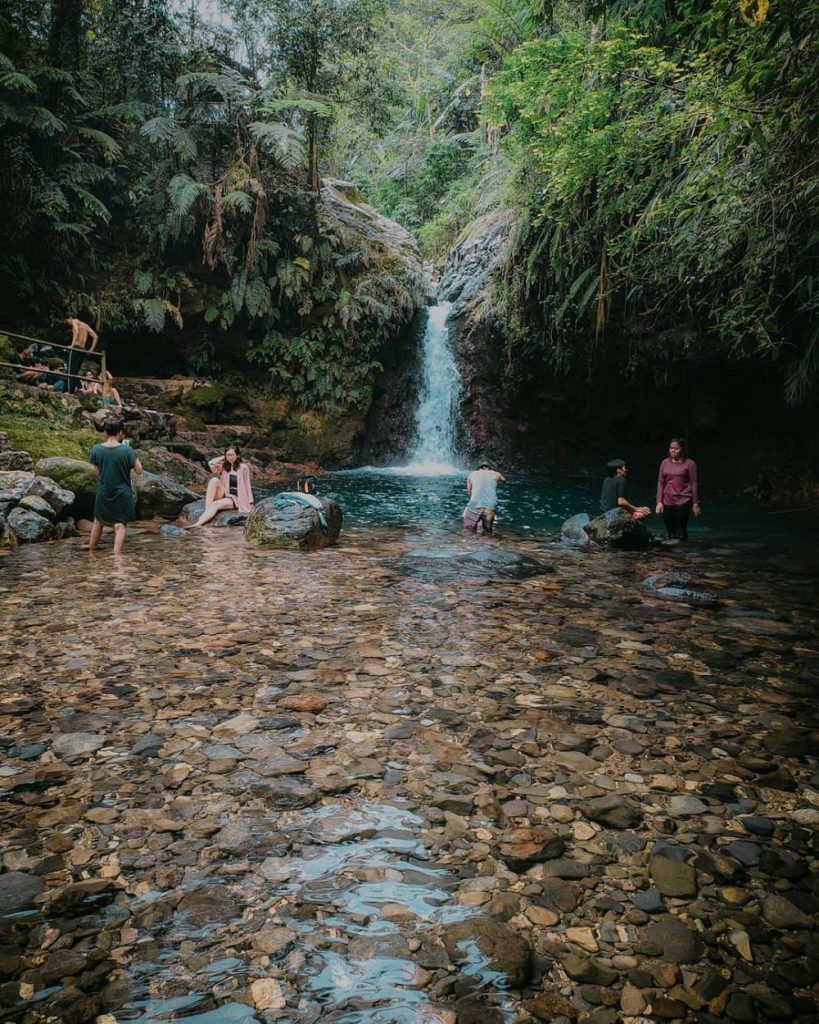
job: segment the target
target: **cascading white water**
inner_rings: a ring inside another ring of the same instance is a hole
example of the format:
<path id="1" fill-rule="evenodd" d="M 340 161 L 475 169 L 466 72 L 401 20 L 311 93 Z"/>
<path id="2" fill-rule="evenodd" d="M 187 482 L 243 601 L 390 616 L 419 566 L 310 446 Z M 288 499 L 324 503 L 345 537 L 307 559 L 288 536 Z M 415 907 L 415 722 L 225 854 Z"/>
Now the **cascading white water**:
<path id="1" fill-rule="evenodd" d="M 461 390 L 461 380 L 448 341 L 447 318 L 451 303 L 442 303 L 429 308 L 423 344 L 423 357 L 424 377 L 419 406 L 416 412 L 417 440 L 409 465 L 401 468 L 401 472 L 420 475 L 446 475 L 460 472 L 455 451 L 455 431 L 456 413 Z"/>

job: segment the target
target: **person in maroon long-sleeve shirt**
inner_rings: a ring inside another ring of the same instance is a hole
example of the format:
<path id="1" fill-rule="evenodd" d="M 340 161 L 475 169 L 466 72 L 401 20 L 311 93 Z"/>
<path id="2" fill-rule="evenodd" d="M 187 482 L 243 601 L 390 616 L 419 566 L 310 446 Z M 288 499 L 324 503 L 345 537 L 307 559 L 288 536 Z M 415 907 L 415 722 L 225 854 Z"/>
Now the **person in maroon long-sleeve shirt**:
<path id="1" fill-rule="evenodd" d="M 701 510 L 699 500 L 697 468 L 696 463 L 687 456 L 687 448 L 685 438 L 672 438 L 669 444 L 669 455 L 660 465 L 657 488 L 657 498 L 656 513 L 662 514 L 669 540 L 688 540 L 687 528 L 690 512 L 699 517 Z"/>

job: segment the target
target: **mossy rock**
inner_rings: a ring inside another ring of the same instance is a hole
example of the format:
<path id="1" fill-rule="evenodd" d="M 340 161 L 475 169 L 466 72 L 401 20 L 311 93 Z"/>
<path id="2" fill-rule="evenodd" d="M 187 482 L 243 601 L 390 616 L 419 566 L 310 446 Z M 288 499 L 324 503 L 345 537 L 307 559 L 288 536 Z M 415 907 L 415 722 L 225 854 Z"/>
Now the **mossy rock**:
<path id="1" fill-rule="evenodd" d="M 337 540 L 342 524 L 342 510 L 336 502 L 328 499 L 321 499 L 327 519 L 327 529 L 322 527 L 318 511 L 313 507 L 296 503 L 284 504 L 278 500 L 279 496 L 272 496 L 257 503 L 251 512 L 245 528 L 246 541 L 255 547 L 270 547 L 293 550 L 314 550 L 328 546 Z"/>
<path id="2" fill-rule="evenodd" d="M 215 410 L 220 408 L 224 401 L 225 393 L 222 388 L 212 385 L 203 385 L 192 389 L 185 395 L 184 405 L 197 410 Z"/>
<path id="3" fill-rule="evenodd" d="M 38 476 L 49 477 L 67 490 L 74 492 L 75 498 L 71 513 L 79 517 L 92 517 L 98 480 L 97 470 L 90 463 L 75 459 L 56 456 L 39 460 L 34 469 Z"/>

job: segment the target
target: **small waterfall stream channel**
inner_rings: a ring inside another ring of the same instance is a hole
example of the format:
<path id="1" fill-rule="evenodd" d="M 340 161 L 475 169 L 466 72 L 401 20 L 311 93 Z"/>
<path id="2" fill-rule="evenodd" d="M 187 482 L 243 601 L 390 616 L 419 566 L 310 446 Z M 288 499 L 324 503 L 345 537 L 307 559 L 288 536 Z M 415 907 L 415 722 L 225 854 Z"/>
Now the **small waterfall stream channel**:
<path id="1" fill-rule="evenodd" d="M 576 511 L 577 491 L 541 484 L 536 497 L 509 499 L 500 536 L 480 541 L 458 536 L 457 512 L 465 499 L 454 425 L 458 379 L 446 341 L 446 305 L 431 308 L 425 340 L 427 382 L 418 412 L 418 438 L 406 466 L 337 475 L 325 484 L 353 509 L 339 545 L 310 555 L 249 549 L 238 530 L 207 529 L 173 539 L 135 531 L 120 562 L 87 553 L 78 541 L 28 547 L 0 562 L 0 638 L 6 655 L 0 693 L 0 1021 L 59 1024 L 186 1021 L 190 1024 L 501 1024 L 817 1020 L 819 812 L 816 562 L 804 547 L 747 538 L 731 544 L 705 527 L 688 549 L 624 553 L 566 549 L 550 529 L 523 528 Z M 663 598 L 647 580 L 686 581 Z"/>

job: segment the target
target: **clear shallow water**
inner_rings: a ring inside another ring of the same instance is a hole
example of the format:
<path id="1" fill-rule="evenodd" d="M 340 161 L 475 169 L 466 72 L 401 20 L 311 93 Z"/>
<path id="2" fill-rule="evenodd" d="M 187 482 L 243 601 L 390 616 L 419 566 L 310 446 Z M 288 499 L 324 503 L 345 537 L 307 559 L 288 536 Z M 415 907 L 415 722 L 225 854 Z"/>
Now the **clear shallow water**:
<path id="1" fill-rule="evenodd" d="M 415 475 L 403 467 L 385 470 L 368 467 L 326 475 L 318 480 L 319 495 L 337 500 L 344 511 L 346 529 L 380 526 L 451 532 L 460 530 L 460 516 L 466 503 L 465 474 Z M 601 480 L 510 473 L 506 485 L 499 487 L 498 531 L 553 537 L 567 518 L 581 511 L 596 515 Z M 742 542 L 780 543 L 815 536 L 816 515 L 811 513 L 768 514 L 751 500 L 724 498 L 705 499 L 703 516 L 691 520 L 689 531 L 693 540 L 709 543 Z M 653 488 L 633 482 L 628 495 L 634 503 L 654 506 Z M 654 515 L 648 521 L 651 530 L 660 538 L 665 534 L 661 517 Z"/>

